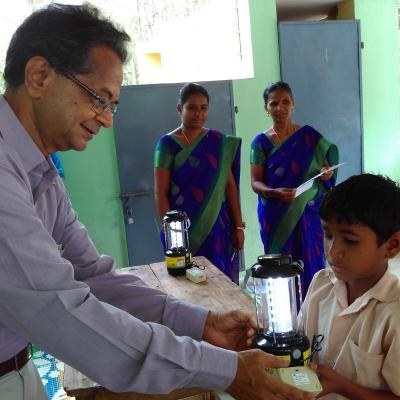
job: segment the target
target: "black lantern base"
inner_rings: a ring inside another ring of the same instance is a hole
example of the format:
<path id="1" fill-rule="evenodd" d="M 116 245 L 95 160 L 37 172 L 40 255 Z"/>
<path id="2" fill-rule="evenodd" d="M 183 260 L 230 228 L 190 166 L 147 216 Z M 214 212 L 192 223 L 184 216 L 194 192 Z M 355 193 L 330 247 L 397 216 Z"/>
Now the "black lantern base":
<path id="1" fill-rule="evenodd" d="M 308 360 L 306 360 L 309 356 L 311 352 L 310 343 L 307 337 L 296 333 L 288 335 L 279 334 L 275 335 L 275 342 L 272 335 L 260 334 L 256 335 L 255 340 L 255 347 L 264 351 L 267 353 L 274 355 L 289 361 L 290 359 L 290 367 L 308 365 Z"/>
<path id="2" fill-rule="evenodd" d="M 176 251 L 167 250 L 165 255 L 167 270 L 169 274 L 173 276 L 183 275 L 187 272 L 185 271 L 193 266 L 192 261 L 191 253 L 187 250 L 180 249 Z"/>

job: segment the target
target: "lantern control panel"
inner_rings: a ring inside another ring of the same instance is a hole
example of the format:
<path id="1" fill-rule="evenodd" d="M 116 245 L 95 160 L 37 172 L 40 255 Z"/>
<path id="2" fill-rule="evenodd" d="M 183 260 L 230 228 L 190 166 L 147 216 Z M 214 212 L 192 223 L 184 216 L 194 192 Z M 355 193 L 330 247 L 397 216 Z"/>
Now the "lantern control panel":
<path id="1" fill-rule="evenodd" d="M 278 368 L 272 370 L 272 374 L 283 382 L 302 390 L 310 392 L 317 394 L 322 391 L 322 387 L 320 383 L 317 375 L 310 367 L 306 366 L 297 366 L 299 367 Z"/>

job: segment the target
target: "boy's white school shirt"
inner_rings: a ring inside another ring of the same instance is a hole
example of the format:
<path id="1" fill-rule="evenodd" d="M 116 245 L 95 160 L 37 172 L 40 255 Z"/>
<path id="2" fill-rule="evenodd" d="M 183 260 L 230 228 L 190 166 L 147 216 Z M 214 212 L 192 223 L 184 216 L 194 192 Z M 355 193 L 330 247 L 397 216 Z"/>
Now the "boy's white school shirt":
<path id="1" fill-rule="evenodd" d="M 380 280 L 369 290 L 349 305 L 347 299 L 347 289 L 345 283 L 337 279 L 329 267 L 318 272 L 314 277 L 299 315 L 299 326 L 311 341 L 314 334 L 323 334 L 325 338 L 322 344 L 322 349 L 313 360 L 321 364 L 331 364 L 336 371 L 359 385 L 373 389 L 390 391 L 396 395 L 400 396 L 400 282 L 399 278 L 387 270 Z M 345 397 L 335 394 L 330 394 L 321 398 L 327 400 L 334 400 L 345 399 Z"/>

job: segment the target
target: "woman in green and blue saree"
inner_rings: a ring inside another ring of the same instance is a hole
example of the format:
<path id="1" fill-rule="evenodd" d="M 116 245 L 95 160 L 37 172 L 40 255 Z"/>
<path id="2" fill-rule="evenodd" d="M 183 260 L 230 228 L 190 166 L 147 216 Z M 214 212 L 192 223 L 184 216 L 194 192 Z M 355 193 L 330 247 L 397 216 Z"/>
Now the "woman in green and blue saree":
<path id="1" fill-rule="evenodd" d="M 244 247 L 244 225 L 241 214 L 239 199 L 240 155 L 241 139 L 204 127 L 208 116 L 209 96 L 205 88 L 198 84 L 190 83 L 181 88 L 177 110 L 181 119 L 181 125 L 173 131 L 162 136 L 157 143 L 154 158 L 155 192 L 157 209 L 161 219 L 167 211 L 176 209 L 186 212 L 191 222 L 189 230 L 189 239 L 190 249 L 193 255 L 206 257 L 233 281 L 239 283 L 240 250 Z"/>
<path id="2" fill-rule="evenodd" d="M 261 237 L 266 254 L 282 253 L 304 262 L 304 272 L 301 278 L 303 298 L 314 274 L 325 266 L 325 258 L 323 248 L 323 234 L 318 213 L 319 208 L 324 192 L 331 189 L 335 183 L 337 173 L 327 172 L 314 181 L 313 187 L 296 197 L 296 188 L 303 183 L 317 174 L 338 163 L 338 148 L 329 142 L 318 132 L 308 125 L 302 126 L 292 123 L 291 114 L 294 107 L 294 101 L 290 86 L 284 82 L 276 82 L 268 87 L 263 94 L 266 112 L 273 119 L 273 126 L 265 132 L 259 133 L 252 142 L 250 159 L 251 165 L 251 182 L 253 190 L 258 194 L 258 215 Z"/>

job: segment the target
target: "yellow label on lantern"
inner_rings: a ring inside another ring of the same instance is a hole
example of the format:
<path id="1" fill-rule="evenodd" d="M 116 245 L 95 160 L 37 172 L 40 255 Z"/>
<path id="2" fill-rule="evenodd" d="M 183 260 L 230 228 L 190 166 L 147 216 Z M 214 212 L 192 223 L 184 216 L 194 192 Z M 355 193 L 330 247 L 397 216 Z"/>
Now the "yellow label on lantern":
<path id="1" fill-rule="evenodd" d="M 311 352 L 311 348 L 310 348 L 305 351 L 304 351 L 303 355 L 303 359 L 306 360 L 304 363 L 305 366 L 308 366 L 310 363 L 310 359 L 308 357 L 310 356 Z"/>
<path id="2" fill-rule="evenodd" d="M 166 266 L 169 268 L 178 268 L 185 267 L 186 265 L 186 260 L 185 256 L 180 256 L 178 257 L 166 257 Z"/>
<path id="3" fill-rule="evenodd" d="M 310 348 L 303 352 L 303 360 L 307 360 L 304 363 L 305 366 L 307 366 L 310 364 L 310 360 L 307 358 L 310 356 L 311 352 L 311 348 Z M 289 355 L 285 355 L 283 356 L 276 356 L 276 357 L 286 361 L 291 362 L 291 356 Z M 275 374 L 274 373 L 275 368 L 268 368 L 268 372 L 270 372 L 271 374 Z"/>

